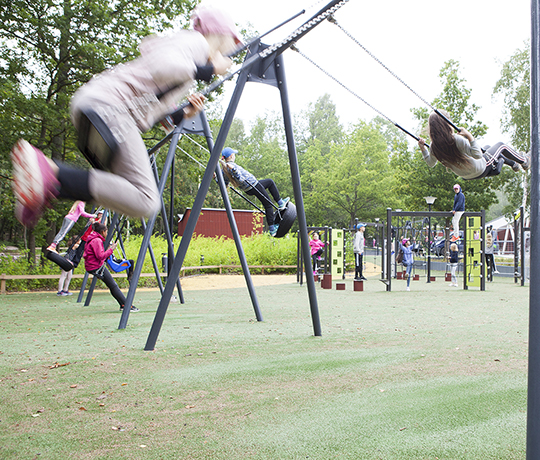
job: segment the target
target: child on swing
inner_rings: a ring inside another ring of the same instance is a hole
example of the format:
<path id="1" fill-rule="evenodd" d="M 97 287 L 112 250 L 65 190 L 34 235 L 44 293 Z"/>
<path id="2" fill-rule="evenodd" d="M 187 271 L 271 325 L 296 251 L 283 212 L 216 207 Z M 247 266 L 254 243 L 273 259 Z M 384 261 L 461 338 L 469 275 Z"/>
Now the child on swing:
<path id="1" fill-rule="evenodd" d="M 54 162 L 26 141 L 21 140 L 12 148 L 13 187 L 16 198 L 16 216 L 23 225 L 30 227 L 36 223 L 45 208 L 56 198 L 97 202 L 104 207 L 132 217 L 148 217 L 158 210 L 160 199 L 145 145 L 140 133 L 150 130 L 154 124 L 165 118 L 174 106 L 187 95 L 195 80 L 211 81 L 213 74 L 225 74 L 232 62 L 227 56 L 241 42 L 234 23 L 226 13 L 214 8 L 197 8 L 192 16 L 194 30 L 181 30 L 169 36 L 144 38 L 140 46 L 140 56 L 128 63 L 119 65 L 96 76 L 76 92 L 71 103 L 72 122 L 79 131 L 85 110 L 91 110 L 101 115 L 101 120 L 113 136 L 118 148 L 110 164 L 110 172 L 94 169 L 86 170 L 72 168 L 61 162 Z M 187 97 L 191 104 L 175 115 L 174 123 L 178 124 L 183 117 L 192 117 L 203 108 L 204 98 L 200 93 Z"/>
<path id="2" fill-rule="evenodd" d="M 106 284 L 114 298 L 118 301 L 121 311 L 126 303 L 126 299 L 122 292 L 107 268 L 105 262 L 109 256 L 113 253 L 117 246 L 116 242 L 112 243 L 106 251 L 104 248 L 104 242 L 107 236 L 108 230 L 106 226 L 99 222 L 92 224 L 93 231 L 89 236 L 84 250 L 85 268 L 87 272 L 95 276 Z M 140 310 L 132 305 L 130 310 L 135 312 Z"/>
<path id="3" fill-rule="evenodd" d="M 431 112 L 428 121 L 428 130 L 431 141 L 430 150 L 427 149 L 423 138 L 419 138 L 418 143 L 423 155 L 424 160 L 429 167 L 433 167 L 439 162 L 448 169 L 464 179 L 479 179 L 500 174 L 503 164 L 510 165 L 515 172 L 519 171 L 520 166 L 526 171 L 530 166 L 530 155 L 525 155 L 516 151 L 511 147 L 501 142 L 484 148 L 485 154 L 472 135 L 465 128 L 461 128 L 457 134 L 448 121 L 435 112 Z M 447 118 L 447 113 L 440 111 Z"/>
<path id="4" fill-rule="evenodd" d="M 279 209 L 284 209 L 290 200 L 289 196 L 282 200 L 273 179 L 267 179 L 257 180 L 254 175 L 249 172 L 235 163 L 235 154 L 239 152 L 229 147 L 225 147 L 222 152 L 222 159 L 220 160 L 226 179 L 248 194 L 257 197 L 265 209 L 265 213 L 270 235 L 275 236 L 280 224 L 274 224 L 274 211 L 272 202 L 266 190 L 268 189 L 270 193 L 276 202 Z"/>
<path id="5" fill-rule="evenodd" d="M 85 211 L 85 202 L 83 201 L 77 200 L 72 206 L 68 214 L 64 218 L 63 223 L 60 230 L 55 237 L 52 242 L 46 250 L 56 252 L 56 248 L 59 242 L 63 240 L 67 234 L 73 227 L 78 220 L 80 216 L 88 218 L 95 218 L 97 214 L 90 214 Z"/>

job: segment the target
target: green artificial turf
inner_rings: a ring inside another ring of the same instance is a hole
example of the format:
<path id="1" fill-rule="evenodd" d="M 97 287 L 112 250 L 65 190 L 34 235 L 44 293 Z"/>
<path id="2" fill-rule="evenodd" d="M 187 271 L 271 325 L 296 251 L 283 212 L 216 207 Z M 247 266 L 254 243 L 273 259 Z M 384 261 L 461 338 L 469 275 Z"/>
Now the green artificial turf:
<path id="1" fill-rule="evenodd" d="M 0 458 L 13 459 L 409 459 L 525 459 L 528 310 L 528 288 L 512 284 L 512 280 L 496 279 L 484 292 L 451 288 L 444 282 L 412 281 L 411 292 L 405 292 L 405 281 L 394 281 L 389 294 L 377 280 L 366 281 L 363 292 L 354 292 L 349 280 L 345 291 L 316 289 L 323 337 L 314 337 L 306 285 L 291 284 L 256 288 L 264 321 L 257 323 L 247 289 L 184 292 L 186 304 L 171 303 L 154 351 L 143 351 L 159 300 L 159 291 L 137 292 L 136 305 L 141 311 L 130 315 L 127 329 L 118 331 L 119 312 L 108 292 L 96 292 L 89 307 L 76 303 L 76 297 L 58 297 L 51 293 L 0 296 Z"/>

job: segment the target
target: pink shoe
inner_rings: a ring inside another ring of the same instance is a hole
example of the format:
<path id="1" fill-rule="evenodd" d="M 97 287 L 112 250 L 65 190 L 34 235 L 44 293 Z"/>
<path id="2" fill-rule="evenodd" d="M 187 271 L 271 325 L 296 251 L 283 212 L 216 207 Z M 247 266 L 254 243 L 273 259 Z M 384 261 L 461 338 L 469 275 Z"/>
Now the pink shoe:
<path id="1" fill-rule="evenodd" d="M 41 151 L 34 147 L 26 141 L 21 139 L 15 145 L 12 149 L 11 156 L 13 167 L 13 190 L 18 202 L 16 209 L 16 215 L 18 220 L 25 226 L 32 226 L 36 223 L 46 207 L 50 206 L 50 202 L 58 195 L 59 183 L 48 161 Z"/>

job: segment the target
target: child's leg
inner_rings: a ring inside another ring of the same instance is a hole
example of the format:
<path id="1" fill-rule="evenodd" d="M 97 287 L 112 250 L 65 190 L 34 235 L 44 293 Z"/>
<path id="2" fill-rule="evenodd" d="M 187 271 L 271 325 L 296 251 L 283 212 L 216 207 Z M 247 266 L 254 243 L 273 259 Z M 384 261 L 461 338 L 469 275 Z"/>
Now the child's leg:
<path id="1" fill-rule="evenodd" d="M 408 264 L 406 267 L 407 283 L 407 287 L 411 286 L 410 285 L 411 275 L 413 264 Z"/>
<path id="2" fill-rule="evenodd" d="M 497 158 L 501 155 L 510 160 L 521 164 L 525 163 L 527 159 L 524 155 L 518 152 L 511 147 L 506 144 L 502 142 L 498 142 L 487 150 L 488 154 L 493 156 L 493 157 Z"/>
<path id="3" fill-rule="evenodd" d="M 67 271 L 62 270 L 59 281 L 58 287 L 58 291 L 59 293 L 64 290 L 64 285 L 66 277 L 69 272 Z"/>
<path id="4" fill-rule="evenodd" d="M 249 195 L 256 196 L 259 200 L 265 209 L 266 217 L 267 221 L 267 225 L 270 226 L 274 224 L 274 211 L 270 197 L 263 186 L 259 181 L 256 186 L 245 192 Z"/>
<path id="5" fill-rule="evenodd" d="M 126 302 L 126 299 L 112 276 L 109 272 L 107 268 L 105 267 L 102 275 L 98 277 L 100 279 L 106 284 L 110 291 L 113 297 L 116 299 L 120 306 L 124 306 Z"/>
<path id="6" fill-rule="evenodd" d="M 62 225 L 59 231 L 53 240 L 53 244 L 56 246 L 59 242 L 63 240 L 67 234 L 73 227 L 75 223 L 72 219 L 64 218 Z"/>
<path id="7" fill-rule="evenodd" d="M 89 190 L 95 202 L 105 207 L 133 217 L 148 217 L 158 210 L 160 204 L 156 182 L 152 172 L 146 147 L 137 129 L 134 124 L 131 130 L 125 131 L 125 141 L 121 144 L 111 167 L 111 173 L 94 169 L 90 171 L 89 180 Z"/>
<path id="8" fill-rule="evenodd" d="M 72 279 L 73 271 L 71 270 L 67 272 L 63 285 L 63 289 L 61 289 L 65 292 L 68 292 L 71 279 Z"/>
<path id="9" fill-rule="evenodd" d="M 456 273 L 457 265 L 456 263 L 452 263 L 451 266 L 451 277 L 452 283 L 457 285 L 457 278 Z"/>
<path id="10" fill-rule="evenodd" d="M 276 203 L 280 201 L 280 196 L 279 192 L 275 183 L 272 179 L 263 179 L 258 182 L 264 187 L 264 188 L 269 190 L 270 193 L 274 199 Z"/>

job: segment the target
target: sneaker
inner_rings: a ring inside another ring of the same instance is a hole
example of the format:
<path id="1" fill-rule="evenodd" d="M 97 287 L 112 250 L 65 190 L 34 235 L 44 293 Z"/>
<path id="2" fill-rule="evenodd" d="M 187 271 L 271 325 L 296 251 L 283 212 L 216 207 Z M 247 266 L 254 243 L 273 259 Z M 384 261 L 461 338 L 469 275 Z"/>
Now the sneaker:
<path id="1" fill-rule="evenodd" d="M 406 287 L 406 291 L 410 291 L 410 287 Z"/>
<path id="2" fill-rule="evenodd" d="M 287 198 L 282 199 L 278 202 L 278 206 L 280 210 L 285 209 L 287 205 L 290 200 L 290 197 L 285 197 Z"/>
<path id="3" fill-rule="evenodd" d="M 58 195 L 59 183 L 50 164 L 44 154 L 26 141 L 21 139 L 16 143 L 11 152 L 11 158 L 13 166 L 13 189 L 15 197 L 20 204 L 17 216 L 22 224 L 27 226 L 33 222 L 37 222 L 45 207 L 49 206 L 51 201 Z"/>
<path id="4" fill-rule="evenodd" d="M 273 237 L 275 236 L 279 227 L 279 224 L 275 224 L 270 226 L 269 227 L 269 234 Z"/>
<path id="5" fill-rule="evenodd" d="M 57 296 L 64 296 L 67 295 L 63 292 L 65 291 L 59 291 L 58 293 L 57 291 Z"/>
<path id="6" fill-rule="evenodd" d="M 130 309 L 131 312 L 137 312 L 140 310 L 137 307 L 133 306 Z M 120 310 L 123 310 L 124 306 L 125 305 L 121 305 L 120 308 Z"/>
<path id="7" fill-rule="evenodd" d="M 55 243 L 51 243 L 47 248 L 46 250 L 48 251 L 57 253 L 56 246 L 56 244 Z"/>
<path id="8" fill-rule="evenodd" d="M 363 276 L 362 275 L 359 279 L 363 281 L 368 279 L 367 278 Z"/>
<path id="9" fill-rule="evenodd" d="M 522 170 L 527 170 L 530 168 L 531 162 L 531 156 L 530 152 L 525 154 L 525 159 L 524 163 L 521 164 L 521 167 L 524 169 Z"/>
<path id="10" fill-rule="evenodd" d="M 519 172 L 521 168 L 522 165 L 518 164 L 520 163 L 515 162 L 512 164 L 512 168 L 514 172 Z"/>
<path id="11" fill-rule="evenodd" d="M 74 294 L 68 291 L 62 291 L 64 296 L 70 296 Z"/>
<path id="12" fill-rule="evenodd" d="M 497 274 L 501 273 L 497 270 L 496 270 L 492 273 Z"/>

